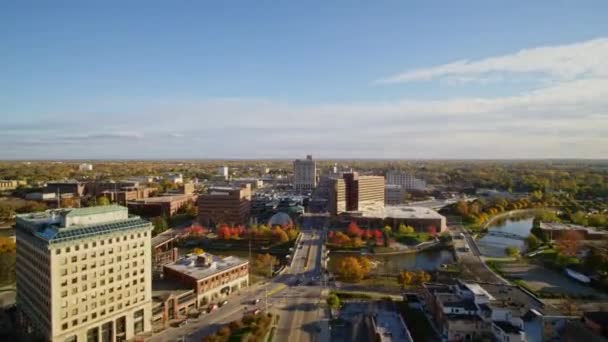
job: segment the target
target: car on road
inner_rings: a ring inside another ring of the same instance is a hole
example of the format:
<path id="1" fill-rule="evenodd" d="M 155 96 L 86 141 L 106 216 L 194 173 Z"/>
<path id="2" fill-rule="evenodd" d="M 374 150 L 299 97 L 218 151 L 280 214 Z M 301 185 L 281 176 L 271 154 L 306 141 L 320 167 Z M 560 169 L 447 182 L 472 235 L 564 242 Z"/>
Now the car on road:
<path id="1" fill-rule="evenodd" d="M 216 304 L 212 304 L 208 306 L 207 312 L 210 313 L 218 308 L 218 305 Z"/>
<path id="2" fill-rule="evenodd" d="M 187 319 L 182 321 L 177 325 L 180 327 L 182 327 L 188 324 L 188 320 Z"/>
<path id="3" fill-rule="evenodd" d="M 219 303 L 219 307 L 223 307 L 225 305 L 229 303 L 227 302 L 229 301 L 225 300 Z"/>
<path id="4" fill-rule="evenodd" d="M 255 309 L 250 312 L 250 313 L 254 315 L 259 315 L 257 314 L 261 313 L 261 310 L 259 309 Z"/>
<path id="5" fill-rule="evenodd" d="M 254 305 L 260 302 L 260 300 L 261 299 L 257 298 L 252 301 L 252 302 Z"/>

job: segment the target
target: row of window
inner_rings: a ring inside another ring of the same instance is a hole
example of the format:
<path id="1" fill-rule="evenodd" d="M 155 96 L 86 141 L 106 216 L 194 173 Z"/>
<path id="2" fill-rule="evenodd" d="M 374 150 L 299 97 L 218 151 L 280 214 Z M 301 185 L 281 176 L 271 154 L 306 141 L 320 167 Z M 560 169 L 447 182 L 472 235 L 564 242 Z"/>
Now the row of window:
<path id="1" fill-rule="evenodd" d="M 63 257 L 60 262 L 61 265 L 67 265 L 69 260 L 72 263 L 77 263 L 80 261 L 86 261 L 89 255 L 92 258 L 100 257 L 104 257 L 107 251 L 107 255 L 113 255 L 116 250 L 117 254 L 122 252 L 122 246 L 117 246 L 115 247 L 109 248 L 106 250 L 98 250 L 90 252 L 90 254 L 85 253 L 78 255 L 74 255 L 69 258 L 67 257 Z M 137 244 L 130 245 L 130 247 L 135 250 L 132 254 L 135 256 L 137 254 Z M 125 255 L 127 258 L 129 254 L 129 246 L 125 246 Z M 140 241 L 139 247 L 142 248 L 144 247 L 144 243 Z M 144 254 L 143 249 L 139 251 L 140 256 Z"/>
<path id="2" fill-rule="evenodd" d="M 72 251 L 80 251 L 81 245 L 68 246 L 62 251 L 62 248 L 55 248 L 55 254 L 58 255 L 63 252 L 68 253 Z M 127 235 L 122 236 L 122 241 L 127 241 L 127 237 L 131 240 L 137 238 L 141 238 L 143 234 L 144 238 L 148 236 L 147 232 L 143 232 L 143 233 L 132 234 L 128 237 Z M 107 240 L 107 244 L 116 243 L 120 242 L 121 238 L 117 237 L 115 238 L 110 238 L 106 240 L 99 240 L 99 245 L 104 246 Z M 92 248 L 96 248 L 98 244 L 96 240 L 90 243 L 86 243 L 82 244 L 83 249 L 88 249 L 90 245 Z"/>
<path id="3" fill-rule="evenodd" d="M 71 295 L 74 295 L 78 293 L 79 288 L 77 286 L 73 287 L 72 287 L 70 291 L 69 291 Z M 61 291 L 61 298 L 66 298 L 68 295 L 68 290 L 66 289 Z M 138 279 L 133 279 L 130 284 L 129 282 L 123 283 L 126 285 L 132 284 L 133 285 L 137 285 L 138 283 Z M 114 277 L 109 277 L 108 281 L 108 285 L 114 283 Z M 105 279 L 101 279 L 99 282 L 100 286 L 104 286 L 106 283 Z M 85 283 L 82 287 L 81 291 L 87 291 L 88 286 Z M 144 282 L 145 277 L 141 277 L 139 280 L 140 285 L 141 284 L 145 283 Z M 91 283 L 91 288 L 96 288 L 95 282 Z M 119 279 L 119 275 L 116 280 L 119 281 L 123 279 Z M 109 288 L 112 289 L 113 291 L 113 288 Z"/>
<path id="4" fill-rule="evenodd" d="M 72 275 L 78 274 L 79 275 L 89 269 L 93 270 L 97 268 L 97 266 L 102 267 L 106 266 L 106 259 L 101 259 L 101 260 L 87 264 L 81 264 L 79 268 L 76 264 L 68 268 L 62 268 L 60 271 L 60 275 L 63 277 L 67 276 L 69 272 Z M 109 266 L 115 262 L 122 262 L 123 258 L 119 256 L 115 260 L 114 257 L 107 259 L 108 269 L 108 273 L 114 273 L 114 268 Z M 142 259 L 132 261 L 131 264 L 125 262 L 125 269 L 128 269 L 130 264 L 132 267 L 136 267 L 139 265 L 144 265 L 146 260 Z M 105 270 L 102 269 L 100 275 L 105 275 Z M 141 251 L 138 256 L 143 256 L 145 252 Z M 122 265 L 118 265 L 118 271 L 122 270 L 121 269 Z M 136 253 L 132 253 L 133 257 L 137 257 Z M 125 260 L 128 260 L 130 257 L 125 256 Z"/>
<path id="5" fill-rule="evenodd" d="M 134 305 L 141 301 L 144 301 L 145 299 L 144 295 L 140 295 L 142 296 L 134 297 L 132 301 L 130 300 L 125 303 L 118 303 L 117 305 L 108 307 L 103 309 L 98 312 L 94 312 L 89 315 L 83 317 L 79 320 L 78 318 L 72 319 L 71 322 L 66 322 L 62 323 L 61 329 L 64 331 L 69 328 L 73 328 L 78 326 L 79 324 L 83 324 L 88 322 L 89 318 L 92 320 L 103 317 L 107 314 L 111 314 L 116 310 L 120 310 L 124 308 L 127 308 L 133 304 Z M 135 318 L 136 322 L 141 321 L 142 314 L 136 316 Z"/>

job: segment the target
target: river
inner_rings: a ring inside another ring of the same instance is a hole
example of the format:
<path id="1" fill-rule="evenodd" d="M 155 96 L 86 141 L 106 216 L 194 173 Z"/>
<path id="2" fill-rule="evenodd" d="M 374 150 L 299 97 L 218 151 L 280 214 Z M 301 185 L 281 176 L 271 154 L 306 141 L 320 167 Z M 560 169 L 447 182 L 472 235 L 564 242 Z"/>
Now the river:
<path id="1" fill-rule="evenodd" d="M 372 274 L 385 275 L 396 275 L 402 270 L 423 270 L 432 271 L 438 269 L 441 264 L 448 264 L 454 262 L 453 252 L 445 249 L 439 250 L 431 250 L 414 253 L 395 255 L 380 256 L 372 255 L 368 255 L 377 266 L 372 270 Z M 328 266 L 331 271 L 335 270 L 340 260 L 349 255 L 337 254 L 330 254 L 330 261 Z"/>
<path id="2" fill-rule="evenodd" d="M 530 214 L 523 214 L 525 215 L 514 217 L 510 217 L 498 220 L 488 227 L 488 231 L 491 235 L 486 235 L 477 241 L 480 251 L 484 256 L 499 257 L 505 256 L 505 247 L 512 246 L 519 248 L 522 252 L 525 251 L 525 242 L 521 240 L 506 237 L 496 236 L 492 236 L 491 232 L 496 231 L 518 235 L 524 238 L 528 237 L 533 226 L 533 222 L 534 216 Z"/>

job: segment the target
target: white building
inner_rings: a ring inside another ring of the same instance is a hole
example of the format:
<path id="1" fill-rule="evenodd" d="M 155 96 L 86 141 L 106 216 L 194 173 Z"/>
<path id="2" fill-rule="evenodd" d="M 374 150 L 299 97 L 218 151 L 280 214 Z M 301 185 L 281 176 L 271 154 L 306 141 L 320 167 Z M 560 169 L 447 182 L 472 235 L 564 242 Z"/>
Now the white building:
<path id="1" fill-rule="evenodd" d="M 175 174 L 171 173 L 169 174 L 167 174 L 166 179 L 173 183 L 174 184 L 182 184 L 183 182 L 183 175 L 180 173 Z"/>
<path id="2" fill-rule="evenodd" d="M 386 183 L 390 185 L 400 185 L 403 189 L 408 190 L 426 190 L 426 183 L 424 180 L 416 178 L 411 174 L 403 171 L 395 170 L 391 170 L 386 173 Z"/>
<path id="3" fill-rule="evenodd" d="M 313 159 L 311 155 L 307 155 L 307 159 L 303 160 L 298 159 L 293 162 L 294 174 L 294 186 L 295 190 L 300 191 L 304 191 L 313 190 L 317 186 L 316 163 Z"/>
<path id="4" fill-rule="evenodd" d="M 114 341 L 132 339 L 137 335 L 151 331 L 151 223 L 136 216 L 130 216 L 126 207 L 113 205 L 87 208 L 46 210 L 46 212 L 16 215 L 17 260 L 16 265 L 17 306 L 25 321 L 43 340 L 56 342 L 75 341 Z"/>
<path id="5" fill-rule="evenodd" d="M 92 171 L 93 169 L 93 165 L 89 163 L 83 163 L 79 165 L 79 171 Z"/>
<path id="6" fill-rule="evenodd" d="M 219 177 L 225 179 L 223 180 L 228 180 L 229 178 L 229 168 L 226 166 L 220 166 L 218 169 L 218 175 Z"/>

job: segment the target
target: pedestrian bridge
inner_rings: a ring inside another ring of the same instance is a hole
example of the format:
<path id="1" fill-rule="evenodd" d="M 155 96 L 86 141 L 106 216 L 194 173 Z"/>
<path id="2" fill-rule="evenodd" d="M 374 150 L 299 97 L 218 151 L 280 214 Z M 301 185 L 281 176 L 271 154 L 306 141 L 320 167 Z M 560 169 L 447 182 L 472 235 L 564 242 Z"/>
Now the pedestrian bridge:
<path id="1" fill-rule="evenodd" d="M 525 239 L 525 237 L 521 236 L 516 234 L 498 231 L 490 231 L 485 235 L 490 236 L 494 236 L 499 237 L 508 238 L 516 240 L 524 241 Z"/>

